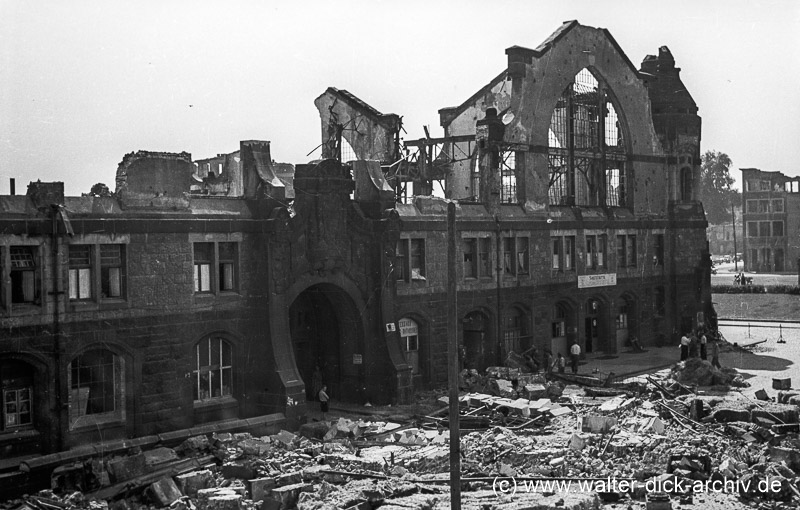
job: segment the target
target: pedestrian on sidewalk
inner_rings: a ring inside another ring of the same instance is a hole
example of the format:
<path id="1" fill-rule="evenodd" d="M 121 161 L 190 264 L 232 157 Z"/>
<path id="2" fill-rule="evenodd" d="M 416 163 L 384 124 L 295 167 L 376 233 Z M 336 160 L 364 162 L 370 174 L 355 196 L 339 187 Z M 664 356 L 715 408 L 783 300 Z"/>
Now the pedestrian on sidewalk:
<path id="1" fill-rule="evenodd" d="M 579 358 L 581 353 L 581 349 L 577 342 L 573 340 L 573 343 L 570 349 L 571 359 L 571 365 L 572 373 L 578 373 L 578 366 Z"/>
<path id="2" fill-rule="evenodd" d="M 689 348 L 691 341 L 689 337 L 688 333 L 683 333 L 685 334 L 681 337 L 680 344 L 681 353 L 680 356 L 680 361 L 687 361 L 689 354 Z"/>
<path id="3" fill-rule="evenodd" d="M 719 347 L 718 340 L 714 340 L 711 344 L 711 355 L 712 359 L 711 362 L 712 366 L 718 369 L 722 369 L 719 359 Z"/>
<path id="4" fill-rule="evenodd" d="M 318 397 L 320 404 L 322 416 L 323 421 L 327 421 L 326 415 L 329 409 L 329 401 L 330 397 L 327 393 L 327 385 L 323 385 L 319 392 Z"/>

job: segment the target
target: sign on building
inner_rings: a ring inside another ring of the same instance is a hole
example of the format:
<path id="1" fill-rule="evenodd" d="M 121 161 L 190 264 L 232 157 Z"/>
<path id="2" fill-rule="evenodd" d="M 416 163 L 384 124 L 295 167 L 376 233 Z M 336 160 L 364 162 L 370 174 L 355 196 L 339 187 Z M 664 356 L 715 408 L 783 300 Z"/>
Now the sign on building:
<path id="1" fill-rule="evenodd" d="M 616 273 L 610 273 L 612 274 L 578 275 L 578 288 L 587 288 L 609 286 L 616 286 Z"/>
<path id="2" fill-rule="evenodd" d="M 398 322 L 401 337 L 405 337 L 416 336 L 418 333 L 418 328 L 416 323 L 412 320 L 404 318 Z"/>

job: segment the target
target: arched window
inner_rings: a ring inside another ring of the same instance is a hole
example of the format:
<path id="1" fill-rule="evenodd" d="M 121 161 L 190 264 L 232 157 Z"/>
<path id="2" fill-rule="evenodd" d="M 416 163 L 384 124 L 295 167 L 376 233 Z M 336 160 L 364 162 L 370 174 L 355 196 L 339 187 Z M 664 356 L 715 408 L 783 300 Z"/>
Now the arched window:
<path id="1" fill-rule="evenodd" d="M 193 371 L 194 381 L 194 401 L 204 401 L 226 397 L 232 395 L 232 352 L 230 344 L 219 336 L 209 336 L 195 346 L 196 367 Z"/>
<path id="2" fill-rule="evenodd" d="M 77 356 L 70 362 L 68 374 L 69 396 L 69 412 L 71 428 L 86 425 L 92 425 L 113 420 L 124 419 L 124 359 L 110 351 L 103 349 L 93 349 L 85 352 Z"/>
<path id="3" fill-rule="evenodd" d="M 554 205 L 627 206 L 625 170 L 625 145 L 621 120 L 607 90 L 588 69 L 584 68 L 575 77 L 574 81 L 564 90 L 553 111 L 548 135 L 549 157 L 549 204 Z"/>

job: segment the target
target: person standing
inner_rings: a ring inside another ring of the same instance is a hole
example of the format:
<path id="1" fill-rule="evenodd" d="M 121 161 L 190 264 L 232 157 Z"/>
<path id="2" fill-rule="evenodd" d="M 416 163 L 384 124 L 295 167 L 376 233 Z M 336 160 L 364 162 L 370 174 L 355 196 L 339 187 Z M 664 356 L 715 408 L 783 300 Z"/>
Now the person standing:
<path id="1" fill-rule="evenodd" d="M 681 337 L 680 344 L 681 354 L 680 361 L 687 361 L 689 354 L 689 347 L 691 343 L 688 333 L 683 333 L 685 334 Z"/>
<path id="2" fill-rule="evenodd" d="M 574 341 L 570 349 L 571 361 L 571 365 L 572 373 L 578 373 L 578 363 L 581 352 L 581 349 L 577 342 Z"/>
<path id="3" fill-rule="evenodd" d="M 700 346 L 700 356 L 702 360 L 707 360 L 707 337 L 705 333 L 706 332 L 701 332 L 700 339 L 699 338 Z"/>
<path id="4" fill-rule="evenodd" d="M 555 363 L 554 362 L 553 357 L 550 351 L 548 350 L 549 351 L 545 351 L 546 358 L 544 366 L 545 372 L 549 373 L 552 372 Z"/>
<path id="5" fill-rule="evenodd" d="M 554 362 L 554 366 L 556 366 L 558 373 L 565 373 L 566 361 L 563 355 L 559 352 L 557 357 L 555 361 Z"/>
<path id="6" fill-rule="evenodd" d="M 714 340 L 711 344 L 711 356 L 712 358 L 711 363 L 714 368 L 720 369 L 721 365 L 719 361 L 719 347 L 718 340 Z"/>
<path id="7" fill-rule="evenodd" d="M 322 415 L 323 421 L 327 421 L 326 415 L 329 409 L 329 401 L 330 397 L 327 393 L 327 385 L 323 385 L 319 392 L 318 397 L 320 404 Z"/>

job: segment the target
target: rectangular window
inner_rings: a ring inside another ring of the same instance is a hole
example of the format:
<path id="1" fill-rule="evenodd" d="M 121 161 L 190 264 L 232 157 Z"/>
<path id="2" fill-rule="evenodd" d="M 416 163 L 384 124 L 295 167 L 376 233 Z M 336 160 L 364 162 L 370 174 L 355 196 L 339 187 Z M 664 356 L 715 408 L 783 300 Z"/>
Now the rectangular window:
<path id="1" fill-rule="evenodd" d="M 747 222 L 747 237 L 758 237 L 758 222 Z"/>
<path id="2" fill-rule="evenodd" d="M 514 276 L 516 271 L 515 250 L 515 238 L 511 237 L 503 237 L 503 271 L 505 275 Z"/>
<path id="3" fill-rule="evenodd" d="M 32 395 L 32 391 L 30 387 L 15 389 L 3 389 L 3 412 L 4 420 L 2 428 L 6 430 L 32 424 L 32 404 L 31 399 Z"/>
<path id="4" fill-rule="evenodd" d="M 597 261 L 597 265 L 602 268 L 606 266 L 607 235 L 598 236 Z"/>
<path id="5" fill-rule="evenodd" d="M 39 298 L 38 285 L 36 284 L 37 278 L 36 248 L 31 246 L 10 246 L 10 252 L 11 266 L 10 270 L 11 286 L 11 304 L 18 304 L 27 303 L 34 304 L 39 304 Z"/>
<path id="6" fill-rule="evenodd" d="M 773 199 L 772 202 L 772 208 L 773 212 L 780 213 L 784 212 L 784 203 L 783 199 Z"/>
<path id="7" fill-rule="evenodd" d="M 627 235 L 627 252 L 626 261 L 628 266 L 637 266 L 637 254 L 636 235 Z"/>
<path id="8" fill-rule="evenodd" d="M 517 245 L 517 274 L 529 274 L 529 237 L 516 237 Z"/>
<path id="9" fill-rule="evenodd" d="M 758 211 L 758 201 L 756 200 L 747 200 L 746 203 L 746 212 L 749 213 L 757 213 Z"/>
<path id="10" fill-rule="evenodd" d="M 72 300 L 87 300 L 92 298 L 92 271 L 93 245 L 69 245 L 69 298 Z"/>
<path id="11" fill-rule="evenodd" d="M 783 223 L 783 221 L 773 221 L 772 224 L 772 236 L 775 237 L 780 237 L 784 236 Z"/>
<path id="12" fill-rule="evenodd" d="M 597 266 L 596 259 L 597 261 L 596 236 L 585 236 L 585 264 L 588 269 L 596 268 Z"/>
<path id="13" fill-rule="evenodd" d="M 122 298 L 124 294 L 124 248 L 122 244 L 101 244 L 100 249 L 101 283 L 101 298 Z"/>
<path id="14" fill-rule="evenodd" d="M 211 283 L 211 269 L 214 256 L 214 243 L 194 243 L 194 289 L 196 293 L 205 293 L 212 292 Z"/>
<path id="15" fill-rule="evenodd" d="M 235 269 L 238 256 L 237 250 L 238 246 L 236 242 L 220 242 L 218 245 L 218 265 L 219 291 L 236 291 L 236 278 Z"/>
<path id="16" fill-rule="evenodd" d="M 410 241 L 411 245 L 410 250 L 411 274 L 412 280 L 425 280 L 425 276 L 426 272 L 425 267 L 425 239 L 411 239 Z"/>
<path id="17" fill-rule="evenodd" d="M 770 222 L 766 221 L 761 221 L 763 222 L 759 222 L 759 237 L 770 237 Z"/>
<path id="18" fill-rule="evenodd" d="M 575 266 L 575 236 L 566 236 L 564 239 L 564 270 L 567 271 L 574 270 Z"/>
<path id="19" fill-rule="evenodd" d="M 626 235 L 616 235 L 617 241 L 617 267 L 627 267 L 627 262 L 626 258 L 627 256 L 626 239 Z"/>
<path id="20" fill-rule="evenodd" d="M 768 201 L 770 200 L 759 200 L 758 203 L 758 212 L 761 213 L 766 213 L 770 212 L 769 207 L 770 202 Z"/>
<path id="21" fill-rule="evenodd" d="M 406 267 L 408 259 L 408 248 L 407 239 L 401 239 L 397 241 L 395 253 L 396 265 L 394 269 L 395 277 L 397 281 L 408 281 Z"/>
<path id="22" fill-rule="evenodd" d="M 563 252 L 562 245 L 562 239 L 559 237 L 551 239 L 552 249 L 552 268 L 557 270 L 561 270 L 561 257 Z"/>
<path id="23" fill-rule="evenodd" d="M 663 266 L 664 262 L 664 234 L 655 234 L 654 257 L 654 265 L 659 266 Z"/>
<path id="24" fill-rule="evenodd" d="M 491 238 L 486 237 L 479 240 L 480 258 L 480 266 L 479 268 L 481 277 L 491 277 L 493 273 L 491 263 L 492 265 L 491 249 L 492 247 Z"/>
<path id="25" fill-rule="evenodd" d="M 465 278 L 477 278 L 477 239 L 473 238 L 463 239 L 462 243 L 463 259 L 463 269 Z"/>

